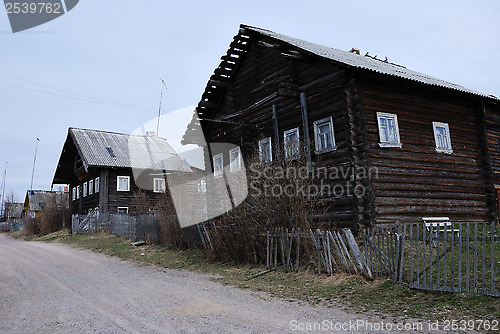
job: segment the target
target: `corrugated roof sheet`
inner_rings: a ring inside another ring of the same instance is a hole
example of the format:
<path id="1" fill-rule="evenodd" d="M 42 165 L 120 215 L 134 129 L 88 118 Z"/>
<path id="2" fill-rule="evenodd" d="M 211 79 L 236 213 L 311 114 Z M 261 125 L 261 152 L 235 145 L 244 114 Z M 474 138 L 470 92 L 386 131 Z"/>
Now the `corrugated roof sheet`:
<path id="1" fill-rule="evenodd" d="M 103 131 L 84 129 L 70 128 L 69 131 L 72 136 L 85 164 L 89 167 L 117 167 L 173 171 L 192 172 L 187 165 L 177 154 L 165 139 L 156 137 L 146 136 L 136 136 Z"/>
<path id="2" fill-rule="evenodd" d="M 28 190 L 27 195 L 29 203 L 29 211 L 33 212 L 42 210 L 46 205 L 50 205 L 59 204 L 63 203 L 69 209 L 69 203 L 68 201 L 69 197 L 68 193 L 56 191 L 36 190 Z"/>
<path id="3" fill-rule="evenodd" d="M 434 86 L 438 86 L 492 99 L 499 100 L 496 97 L 471 90 L 460 85 L 448 82 L 425 74 L 410 70 L 404 67 L 380 60 L 365 56 L 320 45 L 299 39 L 276 33 L 272 31 L 256 27 L 241 25 L 241 29 L 253 31 L 266 36 L 279 40 L 308 52 L 327 59 L 353 67 L 373 71 L 379 73 L 398 77 Z"/>

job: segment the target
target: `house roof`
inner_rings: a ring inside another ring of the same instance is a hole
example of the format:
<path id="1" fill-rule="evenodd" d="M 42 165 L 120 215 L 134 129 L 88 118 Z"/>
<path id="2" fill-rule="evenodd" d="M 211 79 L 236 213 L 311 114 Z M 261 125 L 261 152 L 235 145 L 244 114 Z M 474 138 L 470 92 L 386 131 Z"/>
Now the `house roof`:
<path id="1" fill-rule="evenodd" d="M 75 128 L 69 128 L 68 135 L 61 154 L 54 178 L 53 184 L 60 183 L 64 183 L 73 173 L 74 154 L 71 157 L 71 146 L 76 147 L 77 152 L 86 170 L 91 167 L 107 167 L 144 169 L 187 172 L 191 172 L 189 167 L 177 154 L 165 139 L 159 137 L 130 135 L 105 131 Z"/>
<path id="2" fill-rule="evenodd" d="M 41 190 L 28 190 L 26 196 L 24 205 L 24 209 L 28 209 L 30 212 L 35 212 L 39 211 L 47 205 L 63 205 L 67 208 L 69 208 L 69 204 L 68 200 L 70 195 L 66 192 L 55 191 Z"/>
<path id="3" fill-rule="evenodd" d="M 13 218 L 20 218 L 22 217 L 22 213 L 24 208 L 24 204 L 22 203 L 5 203 L 5 208 L 6 212 L 8 212 L 10 217 Z"/>
<path id="4" fill-rule="evenodd" d="M 471 90 L 460 85 L 443 80 L 418 72 L 408 69 L 402 66 L 368 56 L 358 54 L 324 46 L 284 35 L 265 29 L 244 25 L 240 25 L 240 33 L 244 33 L 250 31 L 281 41 L 314 55 L 351 67 L 368 70 L 387 75 L 395 76 L 433 86 L 437 86 L 488 98 L 497 99 L 496 97 Z"/>
<path id="5" fill-rule="evenodd" d="M 293 51 L 334 62 L 344 67 L 373 72 L 383 75 L 401 78 L 430 86 L 438 87 L 485 99 L 500 101 L 496 96 L 480 93 L 457 84 L 446 81 L 415 71 L 406 68 L 400 65 L 395 64 L 369 56 L 361 55 L 324 46 L 284 35 L 264 29 L 241 24 L 239 32 L 233 39 L 226 54 L 222 58 L 221 62 L 212 75 L 198 104 L 197 110 L 200 118 L 213 118 L 213 112 L 219 107 L 222 100 L 235 72 L 253 40 L 265 40 L 269 42 L 275 42 L 286 46 Z M 193 120 L 191 126 L 197 121 Z M 189 137 L 195 137 L 191 133 Z"/>

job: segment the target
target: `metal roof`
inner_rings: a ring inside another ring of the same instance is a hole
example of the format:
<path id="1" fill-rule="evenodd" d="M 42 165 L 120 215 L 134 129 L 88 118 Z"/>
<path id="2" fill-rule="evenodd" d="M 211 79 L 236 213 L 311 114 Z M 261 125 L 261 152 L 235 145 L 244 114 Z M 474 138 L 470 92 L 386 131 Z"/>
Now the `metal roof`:
<path id="1" fill-rule="evenodd" d="M 24 206 L 29 205 L 28 209 L 30 212 L 34 212 L 42 210 L 46 205 L 63 205 L 67 208 L 69 208 L 69 203 L 68 201 L 69 197 L 68 193 L 64 192 L 57 191 L 37 190 L 28 190 L 27 193 Z"/>
<path id="2" fill-rule="evenodd" d="M 240 25 L 240 33 L 247 31 L 252 31 L 286 43 L 312 54 L 352 67 L 373 71 L 379 73 L 398 77 L 434 86 L 442 87 L 479 96 L 497 100 L 499 99 L 495 97 L 471 90 L 460 85 L 442 80 L 425 74 L 410 70 L 402 66 L 390 63 L 386 61 L 365 56 L 320 45 L 299 39 L 276 33 L 272 31 L 256 27 Z"/>
<path id="3" fill-rule="evenodd" d="M 111 132 L 85 129 L 70 128 L 69 132 L 86 167 L 116 167 L 189 172 L 191 171 L 187 164 L 181 159 L 165 139 L 151 136 L 141 136 L 129 135 Z"/>

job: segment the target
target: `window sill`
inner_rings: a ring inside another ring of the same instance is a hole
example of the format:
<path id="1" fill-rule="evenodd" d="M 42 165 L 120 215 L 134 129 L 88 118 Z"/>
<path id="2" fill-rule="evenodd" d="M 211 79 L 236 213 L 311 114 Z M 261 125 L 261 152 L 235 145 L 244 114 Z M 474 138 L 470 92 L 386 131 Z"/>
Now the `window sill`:
<path id="1" fill-rule="evenodd" d="M 451 155 L 453 152 L 453 150 L 451 149 L 444 149 L 436 148 L 436 150 L 435 148 L 436 152 L 440 153 L 449 154 Z"/>
<path id="2" fill-rule="evenodd" d="M 333 146 L 332 148 L 321 150 L 315 150 L 316 155 L 317 154 L 321 154 L 331 152 L 337 150 L 338 147 L 337 146 Z"/>
<path id="3" fill-rule="evenodd" d="M 384 143 L 380 142 L 379 145 L 382 148 L 400 148 L 402 147 L 402 143 Z"/>

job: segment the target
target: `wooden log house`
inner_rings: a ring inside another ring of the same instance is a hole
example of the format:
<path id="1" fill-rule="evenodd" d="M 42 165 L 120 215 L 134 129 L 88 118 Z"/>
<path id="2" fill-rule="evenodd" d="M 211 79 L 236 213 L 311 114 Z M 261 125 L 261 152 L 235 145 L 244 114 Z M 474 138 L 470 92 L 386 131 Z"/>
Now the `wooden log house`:
<path id="1" fill-rule="evenodd" d="M 498 98 L 473 91 L 462 86 L 444 81 L 368 55 L 363 55 L 354 49 L 348 52 L 326 47 L 259 28 L 241 25 L 227 52 L 209 80 L 197 108 L 199 121 L 207 143 L 225 142 L 239 145 L 243 161 L 259 151 L 265 160 L 277 159 L 280 151 L 289 149 L 287 141 L 298 139 L 305 146 L 313 167 L 319 159 L 328 166 L 370 170 L 376 169 L 375 177 L 361 179 L 351 174 L 344 180 L 330 182 L 351 182 L 352 189 L 359 185 L 365 190 L 362 196 L 333 196 L 325 199 L 328 210 L 318 219 L 343 227 L 397 222 L 419 222 L 424 216 L 446 216 L 455 221 L 491 221 L 498 218 L 498 194 L 495 189 L 500 192 L 500 111 Z M 228 164 L 233 158 L 230 152 L 216 152 L 212 151 L 205 164 L 217 170 L 217 163 Z M 187 128 L 185 142 L 197 136 Z"/>
<path id="2" fill-rule="evenodd" d="M 90 212 L 97 212 L 101 215 L 112 214 L 138 214 L 138 209 L 134 205 L 134 193 L 143 190 L 146 196 L 146 200 L 152 203 L 161 199 L 167 185 L 165 175 L 169 173 L 177 173 L 184 174 L 192 172 L 188 165 L 184 162 L 164 139 L 153 136 L 136 136 L 104 131 L 73 128 L 69 128 L 67 137 L 62 150 L 52 184 L 69 184 L 70 194 L 71 214 L 86 215 Z"/>

